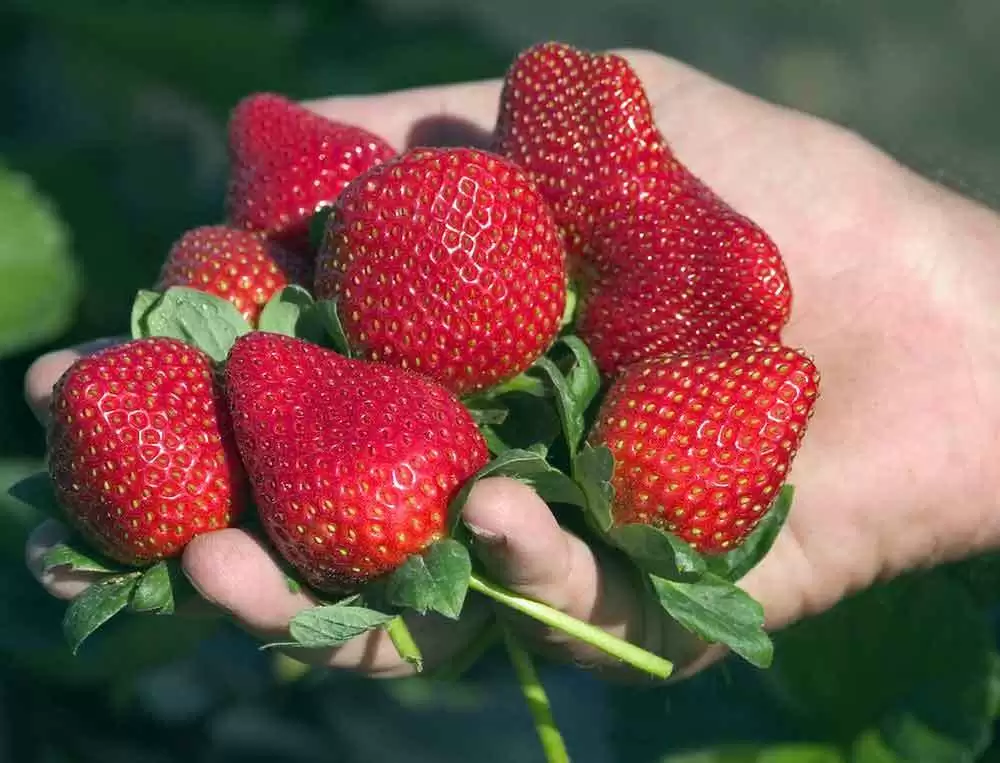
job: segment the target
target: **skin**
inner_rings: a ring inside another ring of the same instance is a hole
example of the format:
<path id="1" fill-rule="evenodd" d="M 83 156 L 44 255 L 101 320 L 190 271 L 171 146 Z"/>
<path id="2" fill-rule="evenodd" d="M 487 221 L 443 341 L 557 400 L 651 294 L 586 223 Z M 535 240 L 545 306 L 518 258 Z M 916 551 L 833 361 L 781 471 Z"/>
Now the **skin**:
<path id="1" fill-rule="evenodd" d="M 646 85 L 660 127 L 681 160 L 739 210 L 762 224 L 783 251 L 794 289 L 793 318 L 784 335 L 785 344 L 807 348 L 823 374 L 821 398 L 790 476 L 798 491 L 789 521 L 768 556 L 740 583 L 763 604 L 773 630 L 828 608 L 851 592 L 914 568 L 934 565 L 1000 547 L 1000 471 L 993 469 L 1000 451 L 1000 276 L 1000 219 L 991 212 L 912 173 L 858 137 L 836 126 L 758 100 L 667 58 L 647 52 L 625 51 Z M 477 551 L 496 581 L 638 642 L 678 662 L 680 677 L 693 674 L 720 655 L 683 632 L 635 592 L 625 571 L 614 559 L 604 559 L 557 525 L 546 505 L 524 485 L 501 478 L 482 481 L 471 494 L 464 518 L 480 538 Z M 183 557 L 184 569 L 204 599 L 265 639 L 282 638 L 290 617 L 311 603 L 307 595 L 290 593 L 269 553 L 247 533 L 233 528 L 194 539 Z M 483 143 L 495 117 L 500 82 L 491 81 L 309 103 L 317 112 L 375 130 L 395 145 Z M 334 651 L 297 652 L 298 659 L 383 676 L 407 673 L 384 636 L 372 634 Z M 427 617 L 412 624 L 432 667 L 459 652 L 483 622 L 488 606 L 476 597 L 457 626 Z M 27 548 L 28 564 L 51 594 L 69 600 L 94 579 L 58 570 L 42 575 L 38 559 L 65 531 L 48 522 L 34 533 Z M 616 670 L 599 653 L 521 620 L 513 620 L 526 639 L 553 657 L 574 661 L 613 675 Z M 42 419 L 53 382 L 86 347 L 46 354 L 31 367 L 26 380 L 26 397 Z"/>

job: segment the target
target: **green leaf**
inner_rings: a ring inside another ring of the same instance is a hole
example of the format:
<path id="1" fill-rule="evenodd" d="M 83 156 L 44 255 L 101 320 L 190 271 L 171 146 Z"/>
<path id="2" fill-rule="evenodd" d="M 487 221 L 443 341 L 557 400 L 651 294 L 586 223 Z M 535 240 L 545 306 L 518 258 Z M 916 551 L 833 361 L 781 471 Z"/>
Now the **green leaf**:
<path id="1" fill-rule="evenodd" d="M 772 505 L 751 533 L 740 546 L 725 554 L 712 556 L 708 561 L 711 570 L 722 577 L 734 581 L 739 580 L 761 561 L 770 549 L 784 524 L 791 508 L 795 489 L 789 484 L 781 489 Z"/>
<path id="2" fill-rule="evenodd" d="M 823 733 L 845 744 L 876 728 L 883 743 L 904 761 L 971 761 L 977 759 L 988 744 L 993 722 L 992 666 L 995 652 L 993 630 L 986 614 L 963 585 L 941 570 L 909 574 L 851 596 L 828 611 L 791 626 L 776 635 L 776 655 L 772 669 L 762 676 L 765 682 L 810 731 Z"/>
<path id="3" fill-rule="evenodd" d="M 321 300 L 316 302 L 311 309 L 314 313 L 316 319 L 323 328 L 327 336 L 332 343 L 335 350 L 346 357 L 352 358 L 353 354 L 337 309 L 337 304 L 335 300 Z"/>
<path id="4" fill-rule="evenodd" d="M 56 544 L 45 555 L 43 562 L 43 568 L 47 571 L 57 567 L 68 567 L 71 571 L 114 574 L 123 572 L 124 568 L 112 561 L 105 559 L 102 555 L 91 549 L 77 536 L 66 541 Z"/>
<path id="5" fill-rule="evenodd" d="M 76 654 L 82 643 L 99 628 L 127 606 L 139 577 L 139 572 L 116 576 L 93 584 L 71 602 L 66 611 L 63 622 L 63 630 L 72 652 Z"/>
<path id="6" fill-rule="evenodd" d="M 134 590 L 130 603 L 130 609 L 139 612 L 155 612 L 161 614 L 168 614 L 173 613 L 175 606 L 173 586 L 173 573 L 168 562 L 160 561 L 150 567 L 143 572 Z"/>
<path id="7" fill-rule="evenodd" d="M 217 362 L 225 361 L 231 347 L 238 337 L 249 332 L 251 328 L 233 304 L 216 296 L 185 287 L 170 287 L 160 299 L 152 305 L 134 321 L 142 336 L 164 336 L 182 340 L 201 349 Z"/>
<path id="8" fill-rule="evenodd" d="M 294 645 L 309 648 L 322 648 L 339 646 L 362 634 L 386 624 L 396 616 L 359 606 L 333 604 L 311 608 L 297 614 L 290 622 L 290 633 L 294 641 Z"/>
<path id="9" fill-rule="evenodd" d="M 773 656 L 773 644 L 764 629 L 764 614 L 761 605 L 740 588 L 720 577 L 707 573 L 694 582 L 681 582 L 650 576 L 653 588 L 664 610 L 678 623 L 701 638 L 709 642 L 723 644 L 755 666 L 763 668 L 770 666 Z"/>
<path id="10" fill-rule="evenodd" d="M 585 507 L 589 521 L 602 534 L 607 533 L 613 525 L 612 508 L 614 496 L 614 489 L 611 483 L 615 464 L 614 457 L 610 449 L 603 445 L 596 447 L 585 445 L 573 462 L 573 477 L 585 496 Z"/>
<path id="11" fill-rule="evenodd" d="M 457 526 L 462 510 L 475 483 L 482 479 L 489 477 L 504 476 L 519 480 L 533 488 L 542 499 L 550 503 L 570 504 L 582 507 L 586 501 L 579 487 L 571 479 L 547 462 L 545 456 L 537 451 L 513 449 L 504 452 L 481 469 L 463 485 L 451 504 L 452 527 Z"/>
<path id="12" fill-rule="evenodd" d="M 540 446 L 547 450 L 559 437 L 561 429 L 558 413 L 550 397 L 540 397 L 528 392 L 519 391 L 506 393 L 501 397 L 491 397 L 492 405 L 503 407 L 507 413 L 503 421 L 490 425 L 496 438 L 506 446 L 502 449 L 520 449 L 525 450 Z"/>
<path id="13" fill-rule="evenodd" d="M 577 450 L 586 430 L 586 411 L 595 398 L 600 389 L 601 381 L 599 371 L 591 353 L 582 340 L 572 335 L 560 338 L 559 343 L 565 345 L 572 354 L 573 361 L 569 371 L 564 373 L 560 367 L 548 357 L 539 358 L 531 369 L 540 371 L 547 377 L 555 392 L 555 397 L 571 459 L 575 457 Z"/>
<path id="14" fill-rule="evenodd" d="M 609 540 L 628 555 L 640 569 L 659 576 L 675 580 L 681 580 L 704 572 L 706 568 L 705 560 L 691 545 L 673 534 L 652 526 L 641 524 L 626 524 L 610 528 L 607 534 Z"/>
<path id="15" fill-rule="evenodd" d="M 492 398 L 496 398 L 515 393 L 521 393 L 536 397 L 546 397 L 548 393 L 544 382 L 540 379 L 531 375 L 526 371 L 488 390 L 485 394 Z"/>
<path id="16" fill-rule="evenodd" d="M 50 517 L 58 518 L 63 516 L 63 511 L 56 498 L 51 478 L 47 472 L 42 471 L 25 478 L 10 486 L 7 490 L 8 495 L 26 505 Z"/>
<path id="17" fill-rule="evenodd" d="M 710 750 L 704 750 L 671 754 L 661 759 L 658 763 L 847 763 L 841 754 L 833 747 L 815 744 L 778 744 L 773 746 L 753 745 L 729 745 Z"/>
<path id="18" fill-rule="evenodd" d="M 318 208 L 310 218 L 309 231 L 309 239 L 312 252 L 318 252 L 322 244 L 324 238 L 328 220 L 333 210 L 332 205 L 323 205 Z"/>
<path id="19" fill-rule="evenodd" d="M 160 292 L 146 290 L 139 290 L 133 302 L 130 315 L 130 330 L 132 339 L 138 339 L 147 336 L 143 327 L 143 319 L 157 303 L 161 301 L 164 295 Z"/>
<path id="20" fill-rule="evenodd" d="M 295 337 L 305 338 L 300 336 L 300 325 L 303 315 L 308 313 L 309 309 L 315 304 L 312 295 L 304 288 L 297 285 L 289 285 L 273 296 L 265 306 L 260 315 L 257 326 L 258 330 Z"/>
<path id="21" fill-rule="evenodd" d="M 384 595 L 387 602 L 393 606 L 412 609 L 423 615 L 432 610 L 455 620 L 460 616 L 468 588 L 472 567 L 468 551 L 458 540 L 444 539 L 434 543 L 421 554 L 412 555 L 386 579 Z"/>
<path id="22" fill-rule="evenodd" d="M 482 427 L 486 425 L 502 425 L 509 415 L 509 410 L 498 403 L 488 400 L 467 400 L 464 405 L 478 426 Z"/>
<path id="23" fill-rule="evenodd" d="M 38 193 L 29 179 L 0 165 L 0 300 L 0 358 L 55 338 L 68 327 L 76 310 L 79 287 L 79 272 L 70 255 L 67 231 L 49 201 Z"/>

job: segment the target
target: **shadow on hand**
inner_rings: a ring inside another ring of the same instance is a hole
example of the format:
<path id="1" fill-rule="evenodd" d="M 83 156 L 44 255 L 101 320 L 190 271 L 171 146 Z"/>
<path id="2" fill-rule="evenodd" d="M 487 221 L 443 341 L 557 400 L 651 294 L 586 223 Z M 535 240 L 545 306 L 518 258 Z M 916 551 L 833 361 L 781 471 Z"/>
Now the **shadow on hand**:
<path id="1" fill-rule="evenodd" d="M 492 134 L 470 121 L 446 115 L 438 115 L 425 118 L 415 123 L 408 136 L 406 144 L 408 149 L 419 147 L 471 147 L 489 150 L 492 142 Z"/>

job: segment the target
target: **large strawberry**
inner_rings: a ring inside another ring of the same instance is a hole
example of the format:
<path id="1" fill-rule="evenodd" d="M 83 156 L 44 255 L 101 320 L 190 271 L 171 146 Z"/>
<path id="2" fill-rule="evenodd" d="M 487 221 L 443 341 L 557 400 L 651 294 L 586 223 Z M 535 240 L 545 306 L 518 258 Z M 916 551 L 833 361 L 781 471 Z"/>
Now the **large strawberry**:
<path id="1" fill-rule="evenodd" d="M 496 131 L 496 150 L 526 168 L 552 206 L 585 287 L 578 331 L 588 343 L 603 373 L 613 375 L 630 362 L 664 353 L 688 353 L 776 342 L 791 310 L 791 288 L 779 250 L 763 230 L 712 192 L 677 159 L 656 127 L 649 102 L 640 80 L 624 58 L 614 55 L 591 55 L 561 44 L 548 43 L 520 54 L 506 77 Z"/>
<path id="2" fill-rule="evenodd" d="M 388 365 L 349 359 L 304 341 L 266 332 L 253 332 L 236 340 L 224 372 L 238 445 L 247 469 L 263 526 L 280 553 L 319 591 L 346 592 L 389 571 L 445 534 L 449 503 L 463 483 L 488 461 L 488 450 L 468 412 L 447 390 L 420 376 Z"/>
<path id="3" fill-rule="evenodd" d="M 602 404 L 589 442 L 609 447 L 615 458 L 612 513 L 614 524 L 650 524 L 678 535 L 704 553 L 722 552 L 739 545 L 767 512 L 786 478 L 819 392 L 819 375 L 811 360 L 800 352 L 781 346 L 649 359 L 627 368 L 616 380 Z"/>
<path id="4" fill-rule="evenodd" d="M 565 253 L 550 211 L 525 172 L 495 154 L 468 148 L 416 149 L 371 170 L 349 185 L 333 209 L 317 262 L 316 297 L 337 300 L 339 316 L 352 349 L 363 356 L 422 372 L 460 395 L 480 391 L 519 374 L 544 353 L 556 337 L 566 301 Z"/>
<path id="5" fill-rule="evenodd" d="M 244 98 L 233 110 L 229 124 L 230 176 L 226 203 L 230 221 L 239 227 L 261 231 L 299 251 L 309 251 L 309 222 L 316 210 L 334 202 L 346 185 L 362 172 L 394 155 L 394 150 L 383 139 L 364 129 L 327 119 L 277 94 L 259 93 Z"/>
<path id="6" fill-rule="evenodd" d="M 245 507 L 245 475 L 232 438 L 229 415 L 215 379 L 212 361 L 199 350 L 172 338 L 146 338 L 108 348 L 76 361 L 54 387 L 48 436 L 49 470 L 58 501 L 70 522 L 97 548 L 120 563 L 139 565 L 177 555 L 195 535 L 230 525 Z"/>
<path id="7" fill-rule="evenodd" d="M 312 280 L 312 263 L 309 258 L 286 249 L 278 243 L 268 240 L 261 234 L 221 225 L 199 227 L 186 232 L 171 247 L 155 288 L 160 290 L 175 286 L 185 286 L 209 293 L 230 301 L 254 327 L 263 307 L 273 295 L 289 284 L 298 284 L 310 288 Z"/>

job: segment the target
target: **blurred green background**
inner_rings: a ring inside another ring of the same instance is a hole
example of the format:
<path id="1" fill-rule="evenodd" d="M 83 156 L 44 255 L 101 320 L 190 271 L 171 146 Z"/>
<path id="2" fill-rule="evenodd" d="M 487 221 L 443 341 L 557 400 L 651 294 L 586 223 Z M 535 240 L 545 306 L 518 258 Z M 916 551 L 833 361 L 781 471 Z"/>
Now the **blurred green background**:
<path id="1" fill-rule="evenodd" d="M 244 2 L 7 0 L 0 7 L 0 488 L 39 467 L 43 436 L 21 399 L 22 376 L 31 360 L 46 349 L 123 330 L 134 290 L 150 285 L 170 242 L 187 228 L 219 219 L 226 168 L 224 124 L 230 106 L 250 91 L 277 90 L 301 98 L 499 76 L 519 49 L 546 38 L 595 47 L 646 47 L 677 57 L 751 92 L 849 125 L 912 167 L 990 205 L 1000 204 L 999 1 L 886 0 L 882 2 L 802 0 L 574 0 L 248 0 Z M 59 642 L 60 605 L 43 597 L 21 564 L 24 535 L 38 518 L 5 496 L 0 498 L 0 762 L 303 761 L 538 761 L 530 724 L 503 660 L 493 656 L 455 686 L 423 682 L 371 683 L 336 675 L 299 675 L 226 624 L 136 619 L 117 625 L 71 660 Z M 609 686 L 569 669 L 546 668 L 545 677 L 576 761 L 622 761 L 820 763 L 1000 760 L 1000 747 L 991 743 L 998 698 L 995 607 L 1000 576 L 994 559 L 987 558 L 884 585 L 782 635 L 776 669 L 762 675 L 730 661 L 683 685 L 657 690 Z"/>

